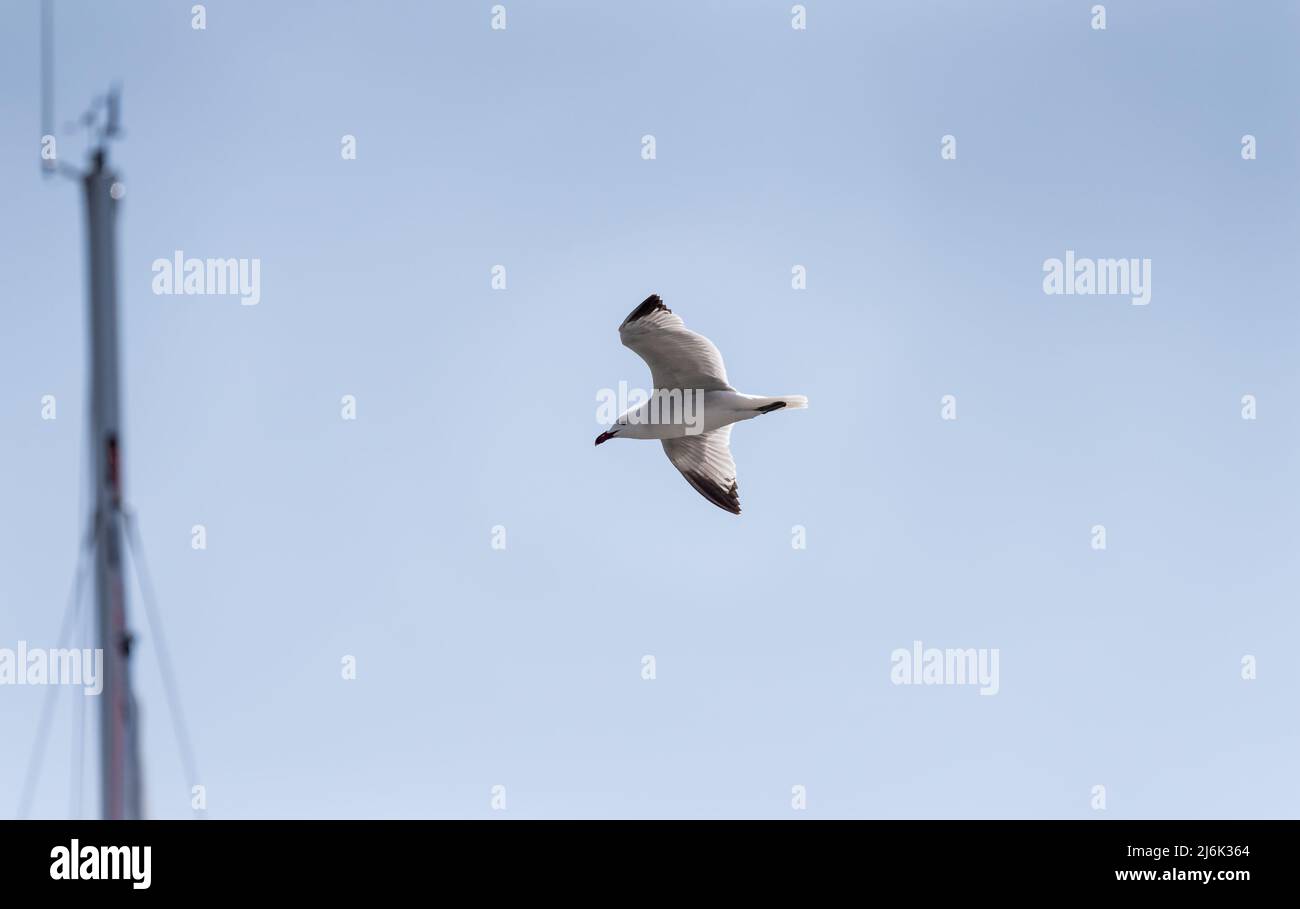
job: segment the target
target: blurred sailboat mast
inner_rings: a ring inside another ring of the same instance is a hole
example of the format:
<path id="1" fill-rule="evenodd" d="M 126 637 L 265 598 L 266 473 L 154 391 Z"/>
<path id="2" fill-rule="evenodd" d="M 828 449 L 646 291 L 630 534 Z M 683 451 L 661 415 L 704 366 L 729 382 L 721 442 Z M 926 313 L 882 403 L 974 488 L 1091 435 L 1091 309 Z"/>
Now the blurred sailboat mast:
<path id="1" fill-rule="evenodd" d="M 132 635 L 128 626 L 124 552 L 123 469 L 116 257 L 116 215 L 124 187 L 108 162 L 108 144 L 119 134 L 120 98 L 117 88 L 97 100 L 81 121 L 92 138 L 89 169 L 82 173 L 57 161 L 57 154 L 42 154 L 42 171 L 76 177 L 82 183 L 87 237 L 90 426 L 92 511 L 91 542 L 95 567 L 94 579 L 96 646 L 103 654 L 99 726 L 101 816 L 105 819 L 137 819 L 142 817 L 142 783 L 138 743 L 139 717 L 131 685 L 130 666 Z M 42 0 L 42 89 L 43 149 L 53 141 L 53 25 L 51 0 Z"/>
<path id="2" fill-rule="evenodd" d="M 100 743 L 102 814 L 105 819 L 141 818 L 141 787 L 138 746 L 138 715 L 130 683 L 130 653 L 132 637 L 127 627 L 126 590 L 123 554 L 122 469 L 116 269 L 116 214 L 122 186 L 109 166 L 105 141 L 92 154 L 92 168 L 83 177 L 86 210 L 89 298 L 92 466 L 95 516 L 95 589 L 97 646 L 103 650 L 103 690 L 100 697 Z M 107 138 L 116 132 L 116 95 L 109 95 Z"/>

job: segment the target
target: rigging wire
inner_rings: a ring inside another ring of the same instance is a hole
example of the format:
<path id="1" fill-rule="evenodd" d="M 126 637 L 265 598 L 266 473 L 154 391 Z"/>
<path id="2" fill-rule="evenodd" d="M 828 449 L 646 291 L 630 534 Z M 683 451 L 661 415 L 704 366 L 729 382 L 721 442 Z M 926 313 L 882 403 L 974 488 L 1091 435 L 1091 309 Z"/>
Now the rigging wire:
<path id="1" fill-rule="evenodd" d="M 155 649 L 164 683 L 164 689 L 184 772 L 188 777 L 191 786 L 198 784 L 200 778 L 179 700 L 179 691 L 163 631 L 160 614 L 157 609 L 151 575 L 146 561 L 134 511 L 123 508 L 122 513 L 131 560 L 142 597 L 149 626 L 157 644 Z"/>
<path id="2" fill-rule="evenodd" d="M 71 789 L 71 803 L 70 817 L 80 819 L 82 815 L 82 803 L 85 774 L 85 763 L 87 712 L 86 698 L 74 699 L 76 706 L 76 716 L 74 721 L 72 766 L 75 777 Z M 84 415 L 81 421 L 81 431 L 79 447 L 79 476 L 77 509 L 75 522 L 80 523 L 86 513 L 88 499 L 91 494 L 90 441 L 91 429 L 89 420 Z M 93 648 L 97 632 L 90 621 L 91 611 L 83 612 L 79 611 L 80 624 L 80 640 L 90 642 Z M 88 374 L 85 378 L 87 402 L 93 400 L 94 393 L 93 383 Z M 47 11 L 52 4 L 46 0 Z"/>
<path id="3" fill-rule="evenodd" d="M 73 698 L 76 705 L 76 716 L 74 720 L 74 741 L 72 761 L 72 778 L 69 816 L 74 819 L 81 819 L 82 809 L 82 788 L 84 777 L 85 728 L 86 720 L 85 697 L 77 699 Z"/>
<path id="4" fill-rule="evenodd" d="M 57 692 L 61 686 L 52 684 L 47 686 L 39 720 L 37 732 L 30 755 L 17 815 L 18 819 L 25 819 L 30 808 L 38 781 L 46 743 L 53 715 L 53 709 Z M 78 606 L 86 574 L 87 554 L 93 551 L 98 537 L 98 520 L 96 527 L 84 540 L 79 552 L 72 586 L 62 621 L 58 641 L 58 649 L 64 649 L 75 617 L 79 612 Z"/>

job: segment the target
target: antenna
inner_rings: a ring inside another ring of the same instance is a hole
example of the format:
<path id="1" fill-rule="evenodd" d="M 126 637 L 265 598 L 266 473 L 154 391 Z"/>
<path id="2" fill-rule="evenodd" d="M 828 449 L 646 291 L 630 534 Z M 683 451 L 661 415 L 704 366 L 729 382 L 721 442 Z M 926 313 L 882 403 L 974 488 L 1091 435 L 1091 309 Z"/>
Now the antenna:
<path id="1" fill-rule="evenodd" d="M 54 158 L 46 157 L 45 144 L 53 134 L 54 113 L 53 104 L 53 10 L 51 0 L 42 0 L 41 13 L 41 70 L 40 74 L 42 150 L 41 165 L 43 175 L 47 177 L 55 173 L 56 165 Z"/>
<path id="2" fill-rule="evenodd" d="M 102 134 L 105 139 L 117 138 L 120 134 L 120 86 L 115 83 L 106 98 L 106 118 L 104 130 Z"/>
<path id="3" fill-rule="evenodd" d="M 53 125 L 53 0 L 43 0 L 41 22 L 42 52 L 41 70 L 42 170 L 46 175 L 57 172 L 80 180 L 86 210 L 89 347 L 90 436 L 94 526 L 93 545 L 97 649 L 103 650 L 102 691 L 99 699 L 100 772 L 103 819 L 139 819 L 142 815 L 142 785 L 138 744 L 139 715 L 130 682 L 130 660 L 133 636 L 128 629 L 123 527 L 126 521 L 122 491 L 124 445 L 121 434 L 116 259 L 116 215 L 124 188 L 108 162 L 108 142 L 120 135 L 120 90 L 115 84 L 104 97 L 97 98 L 80 120 L 92 140 L 89 169 L 83 172 L 55 160 L 44 152 Z"/>

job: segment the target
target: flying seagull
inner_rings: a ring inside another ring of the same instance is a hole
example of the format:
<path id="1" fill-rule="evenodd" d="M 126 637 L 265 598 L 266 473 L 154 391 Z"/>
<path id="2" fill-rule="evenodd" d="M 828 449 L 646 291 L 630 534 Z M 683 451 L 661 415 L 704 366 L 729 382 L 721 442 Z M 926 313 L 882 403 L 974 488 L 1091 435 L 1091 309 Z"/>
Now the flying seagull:
<path id="1" fill-rule="evenodd" d="M 618 328 L 621 342 L 640 356 L 651 369 L 654 392 L 648 400 L 620 415 L 612 427 L 595 438 L 596 446 L 612 438 L 661 439 L 666 455 L 693 488 L 718 507 L 735 514 L 740 514 L 735 465 L 729 446 L 732 424 L 785 408 L 807 408 L 807 398 L 800 395 L 765 397 L 739 393 L 729 384 L 720 352 L 708 339 L 686 328 L 682 319 L 666 307 L 659 295 L 651 295 L 632 311 Z"/>

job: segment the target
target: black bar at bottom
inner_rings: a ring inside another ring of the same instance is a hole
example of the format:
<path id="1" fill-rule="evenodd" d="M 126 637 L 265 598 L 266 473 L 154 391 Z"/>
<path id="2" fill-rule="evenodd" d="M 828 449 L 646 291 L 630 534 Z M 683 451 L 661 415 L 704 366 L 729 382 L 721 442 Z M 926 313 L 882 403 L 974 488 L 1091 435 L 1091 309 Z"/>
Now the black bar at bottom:
<path id="1" fill-rule="evenodd" d="M 147 891 L 185 897 L 264 892 L 279 889 L 334 898 L 348 892 L 398 895 L 411 884 L 436 884 L 436 893 L 465 883 L 499 888 L 536 886 L 535 897 L 562 888 L 663 886 L 674 880 L 698 881 L 701 888 L 763 893 L 845 883 L 865 894 L 883 887 L 924 885 L 925 893 L 978 886 L 1012 892 L 1041 886 L 1129 888 L 1147 893 L 1185 894 L 1192 888 L 1229 897 L 1252 883 L 1285 884 L 1282 863 L 1298 830 L 1293 821 L 806 821 L 769 822 L 581 821 L 502 821 L 180 821 L 132 822 L 44 821 L 0 822 L 0 874 L 6 896 L 36 888 L 49 892 Z"/>

